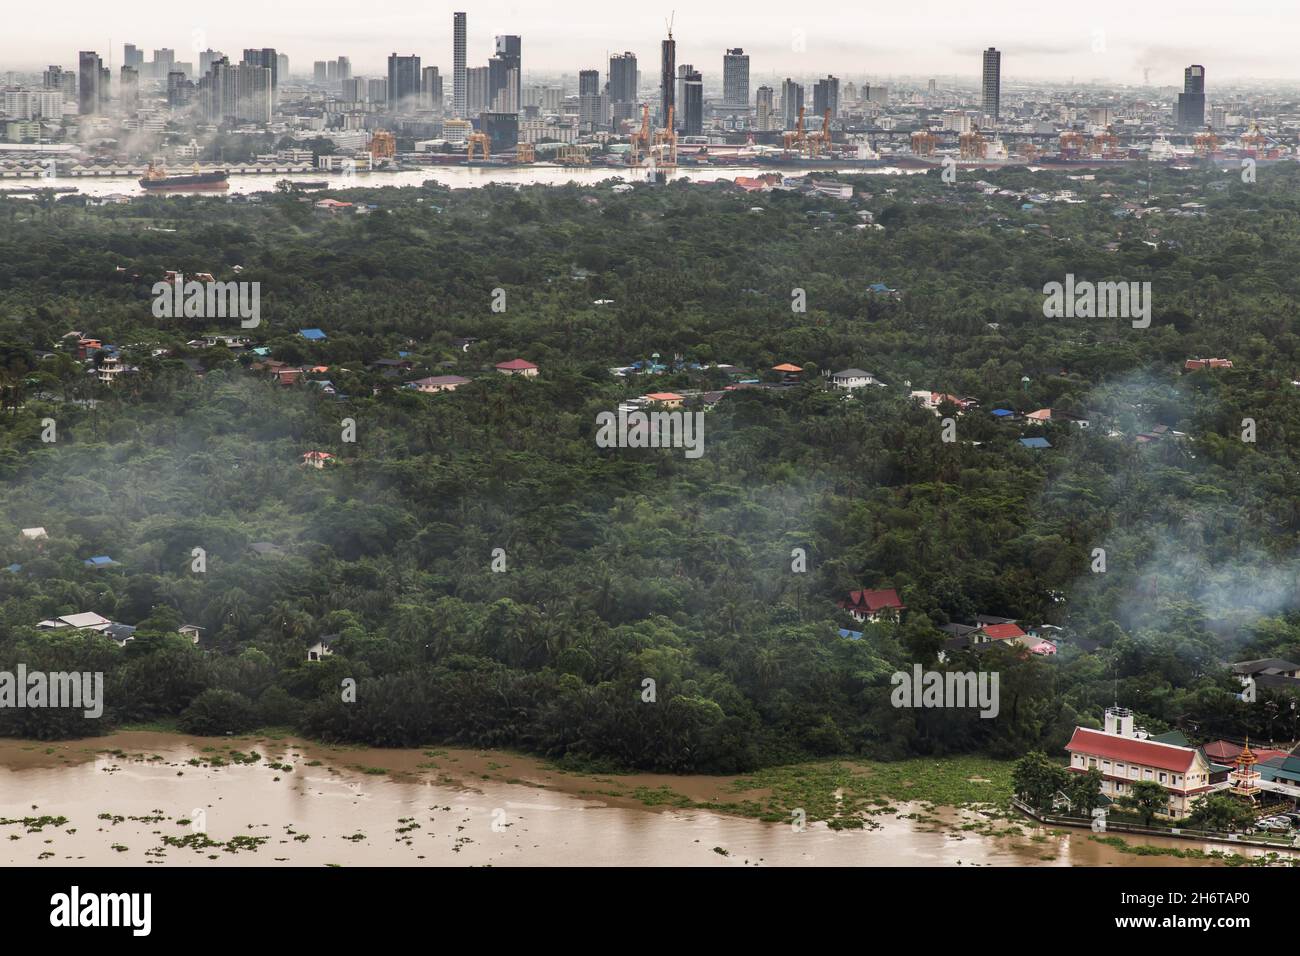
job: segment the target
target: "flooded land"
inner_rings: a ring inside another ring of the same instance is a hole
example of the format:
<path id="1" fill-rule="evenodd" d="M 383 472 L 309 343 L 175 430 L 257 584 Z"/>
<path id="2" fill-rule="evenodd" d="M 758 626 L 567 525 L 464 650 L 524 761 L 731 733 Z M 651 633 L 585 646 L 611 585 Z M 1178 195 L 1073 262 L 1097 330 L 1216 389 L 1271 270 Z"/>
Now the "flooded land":
<path id="1" fill-rule="evenodd" d="M 893 800 L 852 790 L 852 783 L 891 773 L 890 765 L 840 764 L 744 777 L 579 774 L 522 755 L 459 749 L 395 750 L 336 747 L 268 736 L 202 738 L 155 732 L 124 732 L 100 738 L 66 742 L 0 741 L 0 862 L 5 865 L 264 866 L 576 865 L 1105 866 L 1221 865 L 1226 849 L 1257 861 L 1262 851 L 1156 838 L 1128 838 L 1129 852 L 1086 831 L 1051 829 L 989 806 L 946 807 L 935 799 Z M 962 782 L 975 793 L 994 782 L 971 776 Z M 808 806 L 787 810 L 803 794 Z M 1163 849 L 1133 853 L 1137 844 Z"/>

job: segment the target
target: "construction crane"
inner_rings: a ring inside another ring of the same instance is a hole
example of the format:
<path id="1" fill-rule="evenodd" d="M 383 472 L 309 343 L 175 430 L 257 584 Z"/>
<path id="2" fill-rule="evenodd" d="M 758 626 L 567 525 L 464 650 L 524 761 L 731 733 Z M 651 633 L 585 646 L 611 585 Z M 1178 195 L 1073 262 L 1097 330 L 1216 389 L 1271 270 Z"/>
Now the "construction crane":
<path id="1" fill-rule="evenodd" d="M 481 151 L 482 160 L 485 162 L 489 160 L 490 156 L 490 140 L 488 136 L 481 132 L 475 132 L 470 134 L 467 141 L 468 147 L 467 162 L 474 162 L 476 147 Z"/>

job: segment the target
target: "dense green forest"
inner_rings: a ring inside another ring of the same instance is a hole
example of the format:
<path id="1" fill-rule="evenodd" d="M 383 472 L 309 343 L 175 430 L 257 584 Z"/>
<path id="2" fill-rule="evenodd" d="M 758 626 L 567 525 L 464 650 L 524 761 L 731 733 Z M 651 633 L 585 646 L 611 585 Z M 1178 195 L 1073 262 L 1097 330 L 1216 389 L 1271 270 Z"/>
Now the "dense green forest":
<path id="1" fill-rule="evenodd" d="M 81 199 L 0 200 L 0 567 L 0 641 L 0 669 L 103 670 L 107 712 L 98 722 L 52 710 L 0 711 L 0 733 L 43 737 L 93 734 L 117 724 L 172 719 L 199 733 L 284 725 L 326 739 L 401 746 L 437 742 L 517 748 L 591 765 L 727 772 L 824 755 L 1059 752 L 1071 729 L 1117 699 L 1157 731 L 1291 737 L 1289 704 L 1240 702 L 1225 661 L 1300 654 L 1300 619 L 1294 607 L 1299 519 L 1300 341 L 1294 332 L 1300 252 L 1300 170 L 1267 166 L 1252 185 L 1226 172 L 1133 166 L 1082 179 L 1015 169 L 982 175 L 1001 189 L 1077 193 L 1084 203 L 1033 202 L 930 176 L 859 176 L 853 201 L 680 182 L 665 187 L 363 188 L 333 195 L 378 207 L 368 215 L 322 215 L 293 194 L 264 194 L 260 202 L 168 197 L 89 209 Z M 805 369 L 798 387 L 730 390 L 705 417 L 705 453 L 596 447 L 596 414 L 646 392 L 720 389 L 736 379 L 713 363 L 739 365 L 766 382 L 787 361 Z M 337 391 L 275 384 L 251 354 L 184 344 L 203 332 L 241 333 L 237 320 L 154 319 L 151 289 L 168 269 L 261 283 L 261 327 L 247 332 L 278 361 L 318 368 Z M 1000 714 L 891 707 L 889 675 L 914 664 L 1000 672 Z M 1075 278 L 1152 283 L 1153 321 L 1043 318 L 1043 285 Z M 941 626 L 979 613 L 1064 627 L 1057 656 L 958 651 L 940 666 Z M 861 588 L 897 588 L 908 609 L 902 625 L 855 625 L 835 602 Z M 70 329 L 114 344 L 139 372 L 106 387 L 69 353 Z M 87 610 L 139 628 L 124 649 L 90 631 L 35 629 L 37 621 Z M 844 396 L 820 373 L 865 368 L 887 384 Z M 937 415 L 907 397 L 920 388 L 979 400 L 961 416 L 945 401 Z M 1071 412 L 1089 423 L 998 421 L 991 409 Z M 399 387 L 404 380 L 448 373 L 473 381 L 436 396 Z M 535 380 L 494 373 L 493 364 L 520 356 L 541 367 Z M 611 370 L 660 355 L 662 374 L 617 377 Z M 1185 372 L 1188 357 L 1231 358 L 1234 368 Z M 371 364 L 402 352 L 414 366 L 395 378 Z M 311 449 L 338 456 L 332 468 L 301 467 Z M 308 662 L 306 648 L 330 634 L 333 656 Z M 198 647 L 174 632 L 184 622 L 205 628 Z M 57 441 L 42 442 L 43 419 L 57 422 Z M 344 679 L 357 680 L 355 703 L 342 700 Z M 310 326 L 327 332 L 319 344 L 296 334 Z M 95 570 L 82 562 L 100 554 L 117 565 Z"/>

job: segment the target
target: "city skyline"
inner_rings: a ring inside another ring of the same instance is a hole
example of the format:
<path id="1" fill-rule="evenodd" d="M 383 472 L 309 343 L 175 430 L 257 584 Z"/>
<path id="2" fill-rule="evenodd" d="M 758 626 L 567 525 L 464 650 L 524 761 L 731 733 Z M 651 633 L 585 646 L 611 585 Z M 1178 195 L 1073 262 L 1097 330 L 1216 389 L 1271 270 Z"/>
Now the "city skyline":
<path id="1" fill-rule="evenodd" d="M 996 5 L 976 26 L 953 0 L 923 0 L 905 10 L 874 14 L 845 4 L 809 14 L 771 3 L 717 5 L 705 10 L 675 11 L 668 7 L 621 20 L 585 0 L 569 5 L 566 18 L 503 3 L 457 4 L 436 10 L 404 0 L 389 3 L 378 13 L 327 0 L 315 7 L 312 21 L 242 0 L 224 4 L 225 18 L 197 17 L 192 21 L 123 16 L 81 0 L 72 0 L 68 11 L 75 28 L 59 34 L 48 29 L 48 20 L 18 10 L 9 18 L 10 29 L 0 41 L 0 70 L 29 72 L 54 64 L 73 66 L 77 50 L 94 50 L 116 70 L 125 42 L 147 51 L 170 46 L 180 61 L 197 60 L 199 50 L 271 47 L 289 55 L 293 74 L 306 75 L 313 61 L 349 55 L 355 74 L 385 76 L 387 58 L 398 46 L 452 77 L 452 13 L 459 8 L 467 12 L 467 60 L 474 65 L 490 59 L 497 35 L 519 35 L 527 46 L 524 75 L 569 74 L 607 64 L 609 54 L 634 51 L 643 65 L 656 62 L 672 16 L 677 63 L 694 63 L 707 76 L 721 75 L 725 50 L 739 46 L 749 55 L 754 81 L 779 75 L 952 76 L 979 79 L 981 51 L 991 45 L 1004 53 L 1003 81 L 1094 81 L 1141 86 L 1148 70 L 1152 86 L 1180 87 L 1187 63 L 1213 63 L 1217 82 L 1300 81 L 1300 66 L 1284 54 L 1259 49 L 1260 24 L 1272 21 L 1277 32 L 1300 25 L 1300 13 L 1261 13 L 1246 27 L 1226 20 L 1210 34 L 1189 15 L 1205 3 L 1172 4 L 1136 12 L 1113 0 L 1101 0 L 1084 23 L 1055 23 L 1020 0 Z"/>

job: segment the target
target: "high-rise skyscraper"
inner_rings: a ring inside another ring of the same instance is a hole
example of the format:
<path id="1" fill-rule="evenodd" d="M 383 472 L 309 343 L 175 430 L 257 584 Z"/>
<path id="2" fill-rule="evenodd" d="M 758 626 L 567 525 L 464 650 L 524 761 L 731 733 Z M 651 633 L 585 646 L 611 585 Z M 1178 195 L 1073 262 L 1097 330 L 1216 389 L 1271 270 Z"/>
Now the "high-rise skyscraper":
<path id="1" fill-rule="evenodd" d="M 1001 52 L 990 46 L 983 54 L 982 93 L 982 112 L 996 122 L 1000 117 L 1000 64 Z"/>
<path id="2" fill-rule="evenodd" d="M 132 67 L 138 70 L 143 65 L 144 59 L 144 53 L 134 44 L 124 44 L 123 66 Z"/>
<path id="3" fill-rule="evenodd" d="M 421 74 L 420 57 L 416 55 L 398 56 L 394 51 L 388 59 L 387 90 L 388 101 L 387 106 L 389 112 L 410 112 L 417 108 L 421 91 Z"/>
<path id="4" fill-rule="evenodd" d="M 519 112 L 522 103 L 521 72 L 521 37 L 514 35 L 502 35 L 495 38 L 495 54 L 489 61 L 490 83 L 489 101 L 493 110 L 497 112 Z"/>
<path id="5" fill-rule="evenodd" d="M 337 81 L 341 83 L 351 78 L 352 76 L 350 60 L 347 56 L 339 56 L 335 62 L 335 72 Z"/>
<path id="6" fill-rule="evenodd" d="M 210 48 L 199 53 L 199 74 L 200 78 L 210 72 L 212 64 L 226 56 L 221 52 Z"/>
<path id="7" fill-rule="evenodd" d="M 670 31 L 667 38 L 663 40 L 661 46 L 660 121 L 663 126 L 667 124 L 669 111 L 674 106 L 675 94 L 676 71 L 675 42 Z"/>
<path id="8" fill-rule="evenodd" d="M 774 115 L 774 91 L 772 87 L 763 84 L 756 91 L 756 128 L 760 131 L 768 131 L 773 129 Z"/>
<path id="9" fill-rule="evenodd" d="M 462 118 L 467 114 L 466 23 L 466 12 L 455 12 L 453 16 L 453 110 L 455 117 Z"/>
<path id="10" fill-rule="evenodd" d="M 726 50 L 723 62 L 723 105 L 733 107 L 749 107 L 749 58 L 740 47 Z"/>
<path id="11" fill-rule="evenodd" d="M 102 64 L 101 59 L 95 51 L 79 51 L 78 83 L 78 114 L 93 114 L 98 112 L 101 99 L 100 89 Z"/>
<path id="12" fill-rule="evenodd" d="M 783 82 L 781 98 L 784 124 L 783 128 L 787 130 L 794 130 L 798 122 L 799 112 L 804 106 L 804 89 L 802 85 L 787 77 Z"/>
<path id="13" fill-rule="evenodd" d="M 700 136 L 703 132 L 703 93 L 702 74 L 689 66 L 684 78 L 682 102 L 680 106 L 684 119 L 680 127 L 686 136 Z"/>
<path id="14" fill-rule="evenodd" d="M 139 77 L 138 66 L 125 65 L 120 68 L 119 79 L 119 92 L 122 111 L 127 114 L 134 113 L 139 107 Z"/>
<path id="15" fill-rule="evenodd" d="M 633 53 L 626 52 L 610 56 L 608 80 L 611 102 L 635 102 L 637 98 L 638 80 L 637 56 Z"/>
<path id="16" fill-rule="evenodd" d="M 465 117 L 476 116 L 490 108 L 490 67 L 466 68 L 465 107 Z"/>
<path id="17" fill-rule="evenodd" d="M 271 70 L 272 82 L 272 88 L 275 89 L 278 85 L 278 69 L 279 63 L 277 54 L 274 48 L 264 48 L 260 49 L 245 49 L 243 53 L 243 63 L 263 67 Z"/>
<path id="18" fill-rule="evenodd" d="M 276 56 L 277 65 L 276 72 L 277 79 L 287 81 L 290 75 L 290 67 L 288 54 L 278 53 Z"/>
<path id="19" fill-rule="evenodd" d="M 441 115 L 443 108 L 443 81 L 437 66 L 423 67 L 421 78 L 421 108 L 432 110 Z"/>
<path id="20" fill-rule="evenodd" d="M 824 118 L 825 113 L 828 109 L 833 119 L 839 115 L 839 81 L 836 77 L 829 75 L 816 83 L 813 93 L 813 113 L 820 118 Z"/>
<path id="21" fill-rule="evenodd" d="M 579 76 L 578 93 L 579 97 L 593 95 L 598 95 L 600 91 L 600 87 L 599 70 L 588 69 L 579 71 Z"/>
<path id="22" fill-rule="evenodd" d="M 1190 65 L 1184 71 L 1184 91 L 1179 96 L 1177 106 L 1177 125 L 1184 130 L 1197 130 L 1205 126 L 1205 74 L 1203 65 Z"/>
<path id="23" fill-rule="evenodd" d="M 326 85 L 328 78 L 328 65 L 326 61 L 314 61 L 313 68 L 313 82 L 317 85 Z"/>

